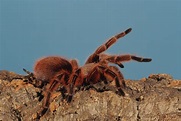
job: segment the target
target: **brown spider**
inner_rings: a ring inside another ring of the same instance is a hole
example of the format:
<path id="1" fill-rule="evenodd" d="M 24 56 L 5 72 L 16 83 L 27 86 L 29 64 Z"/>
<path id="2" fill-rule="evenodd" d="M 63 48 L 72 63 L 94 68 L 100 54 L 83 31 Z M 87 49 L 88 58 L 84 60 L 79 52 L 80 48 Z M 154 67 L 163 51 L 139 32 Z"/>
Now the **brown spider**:
<path id="1" fill-rule="evenodd" d="M 115 81 L 115 85 L 117 89 L 119 95 L 120 95 L 124 96 L 125 94 L 123 90 L 122 90 L 125 86 L 124 78 L 122 74 L 116 66 L 110 66 L 109 63 L 115 64 L 121 67 L 122 68 L 124 67 L 122 63 L 123 62 L 133 60 L 140 62 L 149 62 L 153 59 L 147 58 L 143 58 L 132 55 L 126 54 L 128 55 L 110 55 L 103 53 L 105 51 L 119 39 L 129 33 L 132 29 L 130 28 L 125 31 L 116 35 L 111 38 L 104 44 L 98 47 L 94 53 L 88 57 L 87 61 L 86 62 L 83 66 L 79 67 L 77 61 L 75 60 L 69 60 L 59 56 L 49 56 L 41 59 L 37 61 L 34 67 L 34 77 L 39 81 L 43 83 L 47 83 L 43 92 L 44 97 L 43 102 L 43 107 L 41 111 L 37 114 L 37 119 L 41 119 L 39 118 L 44 115 L 48 109 L 51 101 L 51 96 L 53 91 L 55 91 L 59 88 L 61 87 L 65 89 L 68 94 L 67 98 L 67 102 L 71 102 L 74 92 L 75 94 L 75 87 L 82 87 L 86 85 L 92 85 L 102 81 L 106 82 L 104 83 Z"/>

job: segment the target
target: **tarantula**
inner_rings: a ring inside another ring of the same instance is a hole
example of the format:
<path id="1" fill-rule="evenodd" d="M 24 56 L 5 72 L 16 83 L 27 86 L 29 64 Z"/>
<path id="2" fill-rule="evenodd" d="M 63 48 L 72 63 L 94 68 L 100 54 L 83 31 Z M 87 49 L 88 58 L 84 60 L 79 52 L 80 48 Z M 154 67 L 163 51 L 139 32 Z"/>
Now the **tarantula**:
<path id="1" fill-rule="evenodd" d="M 65 89 L 68 94 L 66 100 L 70 103 L 75 92 L 75 87 L 82 87 L 86 85 L 92 85 L 97 83 L 103 81 L 106 83 L 110 82 L 115 81 L 115 85 L 117 89 L 119 95 L 125 96 L 123 89 L 125 86 L 124 78 L 122 74 L 119 70 L 118 67 L 109 65 L 110 63 L 115 64 L 122 68 L 124 67 L 122 63 L 123 62 L 133 60 L 140 62 L 149 62 L 153 59 L 147 58 L 138 57 L 136 56 L 127 54 L 125 55 L 110 55 L 103 53 L 105 51 L 112 45 L 120 38 L 125 36 L 127 34 L 132 30 L 130 27 L 129 29 L 114 36 L 108 40 L 103 44 L 96 49 L 94 53 L 90 55 L 84 65 L 80 67 L 79 66 L 77 61 L 73 59 L 69 60 L 59 56 L 49 56 L 41 59 L 36 62 L 34 66 L 34 71 L 33 75 L 36 79 L 42 83 L 47 83 L 47 84 L 43 93 L 44 97 L 43 102 L 43 108 L 37 115 L 37 119 L 38 119 L 46 113 L 50 105 L 52 92 L 56 90 L 61 87 Z"/>

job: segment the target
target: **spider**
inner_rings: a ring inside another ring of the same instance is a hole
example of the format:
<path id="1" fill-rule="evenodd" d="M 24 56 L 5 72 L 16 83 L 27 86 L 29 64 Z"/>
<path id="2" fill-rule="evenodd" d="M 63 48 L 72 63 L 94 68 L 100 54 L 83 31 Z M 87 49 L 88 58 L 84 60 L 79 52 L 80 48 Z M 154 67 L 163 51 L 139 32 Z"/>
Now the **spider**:
<path id="1" fill-rule="evenodd" d="M 122 68 L 124 67 L 122 63 L 123 62 L 133 60 L 140 62 L 149 62 L 153 59 L 139 57 L 132 55 L 128 54 L 124 55 L 110 55 L 103 53 L 105 51 L 112 45 L 120 38 L 125 36 L 127 34 L 133 29 L 130 28 L 125 31 L 118 34 L 112 37 L 103 44 L 96 49 L 94 53 L 90 55 L 83 66 L 79 66 L 77 60 L 74 59 L 70 60 L 60 56 L 50 56 L 42 58 L 36 61 L 35 65 L 34 66 L 34 71 L 33 75 L 36 79 L 38 81 L 42 83 L 46 83 L 45 88 L 43 92 L 44 97 L 43 100 L 43 104 L 42 109 L 37 115 L 36 119 L 40 119 L 47 111 L 51 102 L 51 100 L 52 92 L 56 91 L 59 87 L 66 90 L 64 91 L 68 93 L 66 100 L 70 103 L 75 92 L 75 88 L 83 87 L 86 85 L 93 85 L 99 82 L 104 81 L 104 83 L 108 83 L 114 81 L 115 81 L 115 85 L 118 93 L 119 95 L 124 96 L 125 94 L 123 90 L 126 85 L 124 79 L 123 75 L 119 70 L 117 66 L 113 66 L 109 64 L 111 63 L 117 65 Z"/>

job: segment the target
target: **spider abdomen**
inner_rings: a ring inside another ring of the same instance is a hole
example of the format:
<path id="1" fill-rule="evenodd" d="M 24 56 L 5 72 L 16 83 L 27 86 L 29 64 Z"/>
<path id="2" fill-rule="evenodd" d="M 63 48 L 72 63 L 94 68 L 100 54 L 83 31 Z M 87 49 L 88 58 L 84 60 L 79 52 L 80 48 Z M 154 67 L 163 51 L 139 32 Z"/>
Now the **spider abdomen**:
<path id="1" fill-rule="evenodd" d="M 59 56 L 48 56 L 50 57 L 45 57 L 40 59 L 35 63 L 34 70 L 34 74 L 37 80 L 46 81 L 48 81 L 53 78 L 56 74 L 62 72 L 60 71 L 64 71 L 68 73 L 72 73 L 72 67 L 71 63 L 67 60 Z"/>

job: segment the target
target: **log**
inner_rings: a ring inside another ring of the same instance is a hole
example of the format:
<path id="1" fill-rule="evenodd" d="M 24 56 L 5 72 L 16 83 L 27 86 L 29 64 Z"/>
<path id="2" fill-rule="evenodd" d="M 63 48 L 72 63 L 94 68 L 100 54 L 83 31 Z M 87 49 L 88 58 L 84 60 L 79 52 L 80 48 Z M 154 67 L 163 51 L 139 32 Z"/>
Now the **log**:
<path id="1" fill-rule="evenodd" d="M 49 110 L 43 117 L 41 117 L 40 121 L 181 121 L 181 80 L 173 79 L 171 75 L 165 74 L 151 74 L 149 77 L 138 80 L 125 80 L 126 84 L 126 88 L 123 90 L 127 94 L 124 97 L 116 94 L 115 92 L 111 90 L 100 92 L 98 92 L 93 89 L 85 90 L 76 92 L 71 103 L 67 103 L 66 101 L 62 100 L 62 96 L 60 92 L 55 92 L 52 99 Z M 38 96 L 42 90 L 29 84 L 28 84 L 23 81 L 24 75 L 20 75 L 12 72 L 6 71 L 0 71 L 0 120 L 5 121 L 31 121 L 35 118 L 36 114 L 42 107 L 42 100 L 40 101 Z"/>

